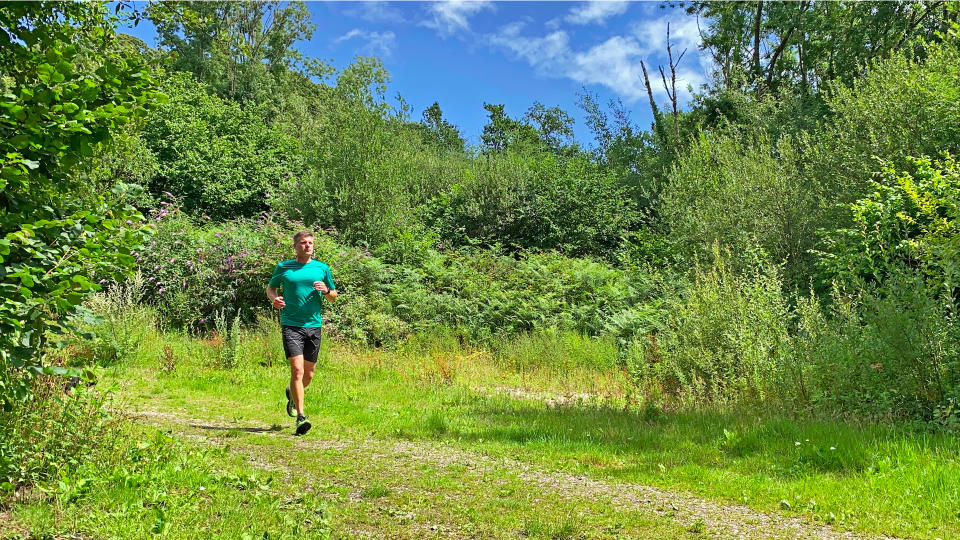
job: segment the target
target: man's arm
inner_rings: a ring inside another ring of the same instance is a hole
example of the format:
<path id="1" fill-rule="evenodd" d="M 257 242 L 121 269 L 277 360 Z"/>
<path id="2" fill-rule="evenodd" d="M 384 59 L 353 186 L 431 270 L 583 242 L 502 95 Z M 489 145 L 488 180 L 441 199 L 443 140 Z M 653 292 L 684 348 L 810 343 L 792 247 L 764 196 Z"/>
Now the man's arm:
<path id="1" fill-rule="evenodd" d="M 266 295 L 269 300 L 275 309 L 281 309 L 286 306 L 282 296 L 280 296 L 277 288 L 268 285 L 266 288 Z"/>
<path id="2" fill-rule="evenodd" d="M 338 295 L 338 291 L 336 289 L 332 289 L 323 281 L 315 281 L 313 285 L 314 289 L 322 294 L 327 300 L 331 301 L 335 301 Z"/>

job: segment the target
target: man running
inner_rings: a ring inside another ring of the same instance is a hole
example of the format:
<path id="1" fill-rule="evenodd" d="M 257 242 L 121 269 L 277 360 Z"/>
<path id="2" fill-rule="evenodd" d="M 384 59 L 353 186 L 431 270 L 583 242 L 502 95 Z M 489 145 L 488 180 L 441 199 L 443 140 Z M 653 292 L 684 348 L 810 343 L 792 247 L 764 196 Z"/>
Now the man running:
<path id="1" fill-rule="evenodd" d="M 328 265 L 311 259 L 314 252 L 314 235 L 309 231 L 304 230 L 293 235 L 293 244 L 296 254 L 296 259 L 280 262 L 275 268 L 266 290 L 266 294 L 274 308 L 282 310 L 281 321 L 283 347 L 290 366 L 291 377 L 289 386 L 285 391 L 287 402 L 286 409 L 289 416 L 296 416 L 296 435 L 304 435 L 312 428 L 304 413 L 304 389 L 311 383 L 321 343 L 321 335 L 323 300 L 335 301 L 338 294 Z M 283 297 L 277 290 L 282 287 Z"/>

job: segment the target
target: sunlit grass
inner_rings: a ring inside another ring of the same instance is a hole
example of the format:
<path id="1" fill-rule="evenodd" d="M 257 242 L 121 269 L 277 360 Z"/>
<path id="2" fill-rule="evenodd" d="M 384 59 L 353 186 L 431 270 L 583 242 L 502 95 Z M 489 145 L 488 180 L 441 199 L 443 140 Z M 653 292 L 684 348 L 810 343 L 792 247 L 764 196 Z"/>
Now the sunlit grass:
<path id="1" fill-rule="evenodd" d="M 632 396 L 628 378 L 609 360 L 572 360 L 559 366 L 556 357 L 562 345 L 544 345 L 545 336 L 534 336 L 490 352 L 443 340 L 419 339 L 396 351 L 359 349 L 325 342 L 314 380 L 307 392 L 307 410 L 315 427 L 308 438 L 438 442 L 463 450 L 612 482 L 630 482 L 689 492 L 709 499 L 746 505 L 765 512 L 780 512 L 867 533 L 923 537 L 948 537 L 960 535 L 960 466 L 956 463 L 960 445 L 954 436 L 894 426 L 861 426 L 752 410 L 663 410 Z M 122 384 L 121 399 L 132 409 L 156 410 L 238 426 L 257 425 L 288 432 L 293 428 L 282 409 L 287 372 L 276 333 L 265 322 L 262 328 L 244 331 L 239 364 L 232 369 L 221 369 L 213 360 L 214 343 L 175 333 L 150 333 L 135 357 L 111 373 Z M 375 474 L 353 472 L 370 482 L 359 488 L 340 523 L 361 528 L 376 501 L 393 501 L 411 489 L 424 489 L 436 496 L 455 487 L 442 477 L 429 481 L 392 478 L 379 464 Z M 557 505 L 539 515 L 527 515 L 522 504 L 509 517 L 499 516 L 500 533 L 510 530 L 538 537 L 577 536 Z M 238 429 L 217 434 L 261 449 L 267 456 L 285 451 L 293 438 L 257 436 Z M 305 473 L 322 477 L 343 475 L 304 457 Z M 176 369 L 169 372 L 159 370 L 167 346 L 176 358 Z M 469 523 L 492 519 L 493 509 L 484 505 Z M 581 351 L 606 351 L 605 345 L 580 344 Z M 699 534 L 703 524 L 685 527 L 684 534 Z M 556 341 L 569 343 L 576 338 L 559 336 Z M 495 480 L 476 478 L 477 486 Z M 342 456 L 332 461 L 346 468 Z"/>

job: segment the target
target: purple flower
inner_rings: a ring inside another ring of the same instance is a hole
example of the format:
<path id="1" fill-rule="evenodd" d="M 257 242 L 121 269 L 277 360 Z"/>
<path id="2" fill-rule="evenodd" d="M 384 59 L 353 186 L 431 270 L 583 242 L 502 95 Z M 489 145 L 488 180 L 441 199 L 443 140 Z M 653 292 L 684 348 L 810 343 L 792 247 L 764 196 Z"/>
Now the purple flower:
<path id="1" fill-rule="evenodd" d="M 107 281 L 106 279 L 102 279 L 97 283 L 101 284 L 101 285 L 106 283 Z"/>
<path id="2" fill-rule="evenodd" d="M 162 294 L 164 292 L 164 288 L 161 287 L 158 292 L 158 294 Z"/>
<path id="3" fill-rule="evenodd" d="M 163 194 L 169 198 L 174 198 L 174 195 L 168 191 L 163 191 Z"/>
<path id="4" fill-rule="evenodd" d="M 197 253 L 201 253 L 202 252 L 202 248 L 200 247 L 198 247 L 196 251 Z"/>
<path id="5" fill-rule="evenodd" d="M 153 269 L 154 271 L 155 269 L 155 271 L 159 269 L 159 265 L 155 265 Z"/>
<path id="6" fill-rule="evenodd" d="M 219 238 L 222 235 L 219 232 L 217 233 L 215 233 L 215 237 Z"/>
<path id="7" fill-rule="evenodd" d="M 169 263 L 173 263 L 175 262 L 175 258 L 171 258 L 169 261 Z"/>

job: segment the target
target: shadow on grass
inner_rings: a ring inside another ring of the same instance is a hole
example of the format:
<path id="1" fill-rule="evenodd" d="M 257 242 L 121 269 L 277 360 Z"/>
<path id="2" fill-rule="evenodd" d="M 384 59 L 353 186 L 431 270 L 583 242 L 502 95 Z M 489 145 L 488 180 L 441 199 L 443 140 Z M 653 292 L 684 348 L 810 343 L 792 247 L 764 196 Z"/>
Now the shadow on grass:
<path id="1" fill-rule="evenodd" d="M 459 439 L 472 442 L 497 442 L 508 445 L 546 447 L 551 452 L 590 462 L 597 459 L 620 462 L 615 471 L 626 474 L 635 471 L 652 471 L 661 466 L 697 465 L 714 469 L 721 463 L 746 470 L 751 469 L 773 477 L 790 478 L 816 473 L 857 474 L 880 467 L 892 454 L 917 459 L 922 455 L 932 457 L 960 452 L 960 441 L 949 436 L 892 425 L 855 426 L 837 421 L 804 419 L 764 411 L 691 411 L 672 413 L 627 410 L 597 406 L 570 406 L 549 408 L 540 403 L 495 400 L 428 413 L 410 435 Z"/>
<path id="2" fill-rule="evenodd" d="M 269 428 L 257 427 L 232 427 L 218 426 L 195 424 L 191 424 L 191 427 L 209 431 L 221 431 L 229 433 L 259 433 L 278 432 L 284 430 L 283 426 L 276 424 L 271 425 Z"/>

